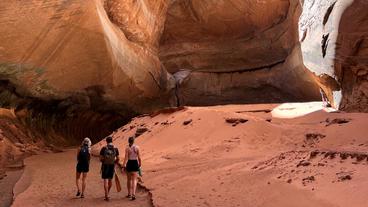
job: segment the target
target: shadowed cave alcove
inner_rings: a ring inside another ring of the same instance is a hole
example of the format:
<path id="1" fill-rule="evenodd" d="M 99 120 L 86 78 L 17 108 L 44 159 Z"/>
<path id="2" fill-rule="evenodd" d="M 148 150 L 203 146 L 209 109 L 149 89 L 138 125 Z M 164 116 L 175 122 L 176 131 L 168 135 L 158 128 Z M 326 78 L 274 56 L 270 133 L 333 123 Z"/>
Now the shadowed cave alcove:
<path id="1" fill-rule="evenodd" d="M 14 118 L 20 122 L 30 132 L 29 136 L 33 138 L 33 142 L 42 141 L 43 143 L 50 144 L 60 147 L 74 145 L 79 145 L 83 138 L 88 137 L 95 143 L 108 135 L 113 131 L 129 121 L 129 119 L 137 114 L 132 111 L 127 110 L 119 112 L 119 109 L 107 108 L 108 105 L 98 96 L 98 93 L 89 93 L 90 96 L 74 95 L 64 99 L 43 99 L 25 96 L 24 94 L 19 93 L 20 89 L 7 80 L 0 80 L 0 86 L 1 108 L 11 109 L 14 113 Z M 14 140 L 22 144 L 23 140 Z M 88 100 L 88 104 L 87 102 L 80 100 Z"/>
<path id="2" fill-rule="evenodd" d="M 169 4 L 162 34 L 159 43 L 159 57 L 166 70 L 173 75 L 176 80 L 176 96 L 178 105 L 205 105 L 247 103 L 273 103 L 313 101 L 320 100 L 319 90 L 312 74 L 304 67 L 299 44 L 299 36 L 297 31 L 300 6 L 297 2 L 287 1 L 271 1 L 266 4 L 253 4 L 247 1 L 239 1 L 233 0 L 217 2 L 211 1 L 204 1 L 187 0 L 183 1 L 174 1 Z"/>

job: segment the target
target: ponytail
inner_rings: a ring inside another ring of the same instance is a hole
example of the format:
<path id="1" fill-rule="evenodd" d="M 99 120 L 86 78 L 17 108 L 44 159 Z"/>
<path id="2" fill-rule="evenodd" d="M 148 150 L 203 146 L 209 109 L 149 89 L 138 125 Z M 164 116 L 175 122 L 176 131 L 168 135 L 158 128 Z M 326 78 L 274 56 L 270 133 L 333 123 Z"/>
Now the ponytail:
<path id="1" fill-rule="evenodd" d="M 134 137 L 129 137 L 128 142 L 129 143 L 129 147 L 131 147 L 134 143 L 134 139 L 135 141 Z"/>

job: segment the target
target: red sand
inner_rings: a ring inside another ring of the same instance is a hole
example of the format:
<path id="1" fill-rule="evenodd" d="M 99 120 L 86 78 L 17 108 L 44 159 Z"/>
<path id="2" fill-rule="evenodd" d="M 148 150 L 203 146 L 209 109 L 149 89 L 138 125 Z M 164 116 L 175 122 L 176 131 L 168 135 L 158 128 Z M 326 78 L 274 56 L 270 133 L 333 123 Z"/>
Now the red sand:
<path id="1" fill-rule="evenodd" d="M 368 189 L 368 180 L 363 178 L 368 169 L 366 160 L 358 162 L 350 158 L 342 161 L 338 154 L 335 159 L 325 158 L 322 154 L 311 160 L 309 166 L 296 166 L 303 160 L 309 160 L 309 155 L 311 151 L 318 149 L 326 151 L 338 151 L 367 152 L 368 147 L 367 124 L 368 114 L 327 113 L 323 111 L 318 111 L 305 116 L 293 119 L 282 119 L 272 118 L 270 113 L 265 113 L 260 109 L 268 109 L 274 107 L 265 105 L 249 106 L 240 106 L 193 107 L 171 114 L 160 114 L 154 117 L 144 117 L 136 119 L 113 134 L 116 144 L 123 149 L 126 143 L 126 138 L 136 132 L 137 128 L 148 128 L 147 132 L 137 138 L 137 144 L 142 148 L 145 185 L 152 191 L 154 204 L 160 206 L 272 206 L 282 207 L 309 206 L 365 206 L 365 194 Z M 235 126 L 226 122 L 226 118 L 239 118 L 248 119 L 247 123 L 240 123 Z M 336 118 L 352 119 L 349 123 L 326 125 Z M 323 138 L 305 138 L 308 133 L 325 135 Z M 339 177 L 350 174 L 353 179 L 339 182 Z M 303 180 L 310 176 L 314 176 L 314 181 Z M 193 120 L 187 125 L 182 124 L 189 120 Z M 259 112 L 244 112 L 246 111 L 261 111 Z"/>
<path id="2" fill-rule="evenodd" d="M 93 158 L 91 164 L 87 180 L 88 181 L 84 199 L 75 197 L 76 190 L 75 183 L 75 178 L 76 150 L 70 150 L 60 153 L 49 153 L 30 157 L 25 160 L 25 169 L 22 177 L 15 186 L 14 192 L 16 197 L 13 206 L 18 207 L 53 206 L 87 206 L 136 206 L 150 206 L 150 199 L 147 192 L 140 191 L 135 203 L 126 198 L 127 192 L 125 186 L 126 182 L 125 176 L 119 174 L 121 179 L 123 190 L 118 194 L 114 185 L 111 192 L 111 201 L 108 202 L 104 201 L 104 195 L 103 182 L 99 175 L 100 164 L 97 158 Z"/>
<path id="3" fill-rule="evenodd" d="M 366 193 L 368 189 L 368 180 L 364 178 L 367 171 L 368 130 L 367 126 L 368 114 L 330 113 L 319 111 L 294 119 L 274 119 L 269 111 L 277 105 L 239 105 L 237 106 L 191 107 L 173 113 L 159 114 L 153 117 L 147 116 L 134 119 L 132 122 L 113 133 L 114 141 L 121 151 L 125 148 L 128 137 L 138 132 L 148 130 L 136 139 L 142 151 L 143 161 L 144 185 L 151 191 L 154 206 L 210 206 L 281 207 L 323 207 L 344 206 L 355 207 L 366 206 Z M 71 199 L 74 192 L 74 165 L 72 153 L 55 154 L 48 160 L 35 156 L 26 161 L 27 167 L 23 176 L 31 175 L 29 187 L 16 198 L 15 204 L 18 206 L 42 204 L 46 206 L 76 206 L 81 205 L 96 206 L 103 204 L 101 182 L 98 178 L 98 170 L 95 166 L 89 178 L 91 183 L 85 201 Z M 114 195 L 117 199 L 116 205 L 125 205 L 124 199 Z M 139 199 L 148 205 L 148 195 L 142 194 Z M 96 154 L 104 143 L 103 141 L 92 148 Z M 53 180 L 51 175 L 57 175 L 58 179 Z M 134 206 L 144 206 L 137 202 Z M 313 153 L 316 149 L 320 152 Z"/>

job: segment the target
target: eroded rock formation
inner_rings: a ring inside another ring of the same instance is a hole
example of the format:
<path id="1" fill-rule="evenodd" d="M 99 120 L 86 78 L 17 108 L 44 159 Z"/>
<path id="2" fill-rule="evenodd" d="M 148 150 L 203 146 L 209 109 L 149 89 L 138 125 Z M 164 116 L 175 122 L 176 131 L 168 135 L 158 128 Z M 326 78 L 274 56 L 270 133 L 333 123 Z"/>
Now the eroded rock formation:
<path id="1" fill-rule="evenodd" d="M 250 103 L 296 101 L 319 100 L 318 89 L 311 76 L 304 67 L 300 58 L 300 53 L 297 30 L 300 8 L 297 2 L 275 0 L 267 2 L 259 1 L 241 1 L 237 0 L 223 1 L 198 1 L 186 0 L 178 1 L 164 0 L 155 2 L 143 0 L 139 1 L 107 0 L 105 4 L 105 9 L 111 21 L 120 28 L 130 42 L 150 50 L 158 56 L 163 66 L 175 79 L 177 84 L 174 97 L 170 104 L 185 105 L 208 105 L 230 103 Z"/>
<path id="2" fill-rule="evenodd" d="M 303 12 L 300 19 L 299 26 L 300 39 L 302 47 L 304 65 L 316 75 L 316 79 L 321 86 L 326 92 L 330 100 L 335 106 L 344 110 L 353 111 L 368 111 L 368 61 L 367 57 L 368 53 L 367 35 L 368 33 L 368 18 L 367 16 L 368 2 L 364 0 L 329 0 L 323 1 L 305 0 L 303 4 Z"/>
<path id="3" fill-rule="evenodd" d="M 96 112 L 115 111 L 124 116 L 151 111 L 165 106 L 188 105 L 208 105 L 232 103 L 251 103 L 320 100 L 318 87 L 323 88 L 332 103 L 345 109 L 366 110 L 367 98 L 365 43 L 367 31 L 365 10 L 368 6 L 365 0 L 316 1 L 312 0 L 299 1 L 277 0 L 264 1 L 220 0 L 159 0 L 155 1 L 145 0 L 128 1 L 124 0 L 98 0 L 42 1 L 38 0 L 20 1 L 11 0 L 0 2 L 0 78 L 14 89 L 2 91 L 2 106 L 13 107 L 25 106 L 20 100 L 54 101 L 81 109 Z"/>
<path id="4" fill-rule="evenodd" d="M 181 70 L 189 71 L 188 75 L 179 86 L 179 104 L 206 105 L 236 102 L 240 103 L 279 102 L 285 100 L 298 100 L 295 93 L 298 89 L 290 91 L 288 87 L 280 87 L 283 72 L 289 69 L 284 63 L 296 44 L 294 31 L 289 27 L 294 24 L 294 16 L 296 12 L 296 4 L 285 1 L 256 2 L 236 1 L 230 1 L 175 1 L 169 7 L 164 30 L 160 43 L 160 58 L 170 73 L 175 73 Z M 294 80 L 290 79 L 290 85 L 300 87 Z M 310 99 L 314 96 L 310 92 L 305 99 Z M 275 11 L 271 14 L 267 14 L 271 9 Z M 277 68 L 283 69 L 276 72 Z"/>
<path id="5" fill-rule="evenodd" d="M 168 106 L 167 101 L 160 98 L 170 89 L 167 72 L 161 66 L 159 59 L 147 49 L 137 46 L 126 39 L 123 34 L 107 17 L 101 2 L 92 0 L 50 1 L 31 0 L 27 1 L 1 1 L 0 6 L 1 10 L 0 23 L 1 42 L 0 47 L 0 74 L 2 79 L 10 80 L 20 95 L 30 97 L 34 97 L 44 100 L 62 100 L 72 97 L 80 104 L 91 107 L 100 105 L 100 108 L 111 109 L 124 113 L 128 110 L 135 112 L 141 112 L 155 107 Z"/>
<path id="6" fill-rule="evenodd" d="M 150 50 L 130 42 L 124 35 L 122 31 L 113 24 L 107 16 L 101 1 L 83 0 L 60 1 L 56 0 L 44 1 L 39 0 L 15 1 L 0 1 L 0 107 L 16 109 L 18 118 L 47 138 L 59 136 L 78 139 L 85 136 L 89 136 L 96 140 L 107 135 L 125 121 L 139 113 L 150 111 L 154 109 L 169 105 L 168 93 L 175 87 L 174 79 L 162 68 L 159 59 Z"/>

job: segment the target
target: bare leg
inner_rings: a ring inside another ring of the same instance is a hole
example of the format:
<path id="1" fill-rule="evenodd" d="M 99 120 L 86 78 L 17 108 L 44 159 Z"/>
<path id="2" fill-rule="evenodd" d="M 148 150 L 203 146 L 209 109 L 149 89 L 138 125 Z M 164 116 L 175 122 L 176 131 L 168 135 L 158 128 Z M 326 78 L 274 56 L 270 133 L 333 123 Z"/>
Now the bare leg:
<path id="1" fill-rule="evenodd" d="M 112 185 L 112 179 L 109 179 L 108 182 L 108 194 L 110 192 Z"/>
<path id="2" fill-rule="evenodd" d="M 77 172 L 76 173 L 76 184 L 78 192 L 80 192 L 80 187 L 79 182 L 81 173 Z"/>
<path id="3" fill-rule="evenodd" d="M 105 195 L 105 199 L 108 200 L 108 180 L 106 179 L 104 179 L 104 187 Z"/>
<path id="4" fill-rule="evenodd" d="M 86 187 L 86 183 L 87 173 L 83 173 L 82 182 L 82 196 L 84 196 L 85 189 Z"/>
<path id="5" fill-rule="evenodd" d="M 137 178 L 138 176 L 137 172 L 133 172 L 132 175 L 132 195 L 135 196 L 136 194 L 137 182 Z"/>
<path id="6" fill-rule="evenodd" d="M 131 176 L 129 172 L 127 172 L 127 185 L 128 195 L 132 195 L 131 192 L 132 194 L 131 189 Z"/>

